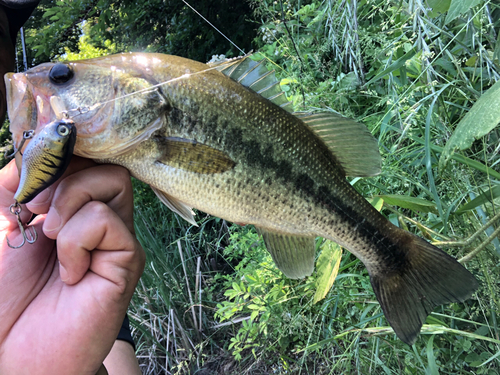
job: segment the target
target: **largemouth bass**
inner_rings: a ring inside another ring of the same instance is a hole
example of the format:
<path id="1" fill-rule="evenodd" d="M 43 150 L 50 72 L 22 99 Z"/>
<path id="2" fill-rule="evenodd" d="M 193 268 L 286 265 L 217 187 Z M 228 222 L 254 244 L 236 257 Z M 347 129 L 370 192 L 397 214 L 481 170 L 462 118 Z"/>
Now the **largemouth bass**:
<path id="1" fill-rule="evenodd" d="M 335 241 L 358 257 L 367 268 L 374 291 L 387 319 L 400 339 L 409 344 L 413 344 L 426 317 L 436 305 L 466 300 L 478 286 L 474 277 L 453 258 L 424 240 L 391 224 L 357 192 L 346 179 L 346 175 L 368 176 L 380 173 L 380 157 L 376 141 L 363 125 L 333 113 L 294 114 L 272 73 L 248 58 L 214 65 L 200 63 L 174 56 L 132 53 L 74 62 L 43 64 L 26 72 L 7 75 L 8 109 L 15 146 L 19 147 L 23 131 L 32 129 L 37 133 L 58 116 L 49 104 L 51 96 L 59 98 L 76 127 L 78 135 L 74 149 L 75 154 L 105 163 L 114 163 L 128 168 L 132 175 L 150 185 L 163 202 L 188 221 L 195 223 L 192 208 L 238 223 L 255 225 L 277 265 L 289 278 L 301 278 L 311 274 L 314 266 L 314 238 L 319 236 Z"/>

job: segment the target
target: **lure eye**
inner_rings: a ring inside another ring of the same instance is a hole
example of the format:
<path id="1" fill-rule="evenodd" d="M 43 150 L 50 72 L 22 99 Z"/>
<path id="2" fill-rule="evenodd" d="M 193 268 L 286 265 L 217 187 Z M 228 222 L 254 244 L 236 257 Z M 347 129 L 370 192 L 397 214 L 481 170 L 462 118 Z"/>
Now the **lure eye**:
<path id="1" fill-rule="evenodd" d="M 56 63 L 51 69 L 49 73 L 49 78 L 53 84 L 62 84 L 68 82 L 74 75 L 73 69 L 68 65 L 66 64 L 60 63 Z"/>
<path id="2" fill-rule="evenodd" d="M 64 137 L 68 136 L 71 132 L 71 128 L 67 125 L 63 124 L 60 124 L 57 128 L 57 132 L 60 136 Z"/>

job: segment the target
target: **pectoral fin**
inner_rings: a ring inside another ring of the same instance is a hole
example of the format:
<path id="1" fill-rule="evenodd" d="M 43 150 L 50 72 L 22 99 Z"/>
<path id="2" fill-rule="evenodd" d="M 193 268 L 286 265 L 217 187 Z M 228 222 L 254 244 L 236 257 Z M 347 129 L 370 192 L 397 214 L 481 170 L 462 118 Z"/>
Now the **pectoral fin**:
<path id="1" fill-rule="evenodd" d="M 211 147 L 195 141 L 181 138 L 171 137 L 160 139 L 160 144 L 164 155 L 157 161 L 175 168 L 182 169 L 197 173 L 204 174 L 222 173 L 233 168 L 235 163 L 227 154 Z"/>
<path id="2" fill-rule="evenodd" d="M 299 279 L 311 275 L 314 269 L 315 253 L 315 243 L 314 238 L 285 235 L 256 227 L 258 233 L 262 235 L 267 249 L 270 253 L 277 267 L 288 277 L 292 279 Z"/>
<path id="3" fill-rule="evenodd" d="M 152 187 L 154 192 L 161 201 L 163 203 L 171 210 L 176 213 L 184 219 L 195 226 L 198 226 L 194 218 L 195 214 L 191 207 L 190 207 L 158 189 Z"/>

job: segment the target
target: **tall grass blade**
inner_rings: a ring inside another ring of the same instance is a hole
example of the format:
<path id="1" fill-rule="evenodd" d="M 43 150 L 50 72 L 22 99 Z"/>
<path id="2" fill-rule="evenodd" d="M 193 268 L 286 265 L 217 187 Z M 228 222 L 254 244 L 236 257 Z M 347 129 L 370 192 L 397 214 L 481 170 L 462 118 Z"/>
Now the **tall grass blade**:
<path id="1" fill-rule="evenodd" d="M 433 345 L 435 336 L 434 334 L 428 341 L 426 350 L 428 362 L 428 366 L 426 370 L 426 375 L 439 375 L 439 371 L 436 362 L 434 354 L 434 349 Z"/>

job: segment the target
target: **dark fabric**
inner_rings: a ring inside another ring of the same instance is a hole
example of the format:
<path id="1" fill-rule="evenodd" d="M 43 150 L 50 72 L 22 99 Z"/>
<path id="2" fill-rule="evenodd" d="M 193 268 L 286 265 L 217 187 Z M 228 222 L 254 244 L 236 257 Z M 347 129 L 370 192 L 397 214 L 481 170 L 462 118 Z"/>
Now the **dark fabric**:
<path id="1" fill-rule="evenodd" d="M 129 343 L 133 346 L 135 352 L 136 348 L 135 343 L 132 337 L 130 327 L 128 315 L 126 315 L 119 333 L 116 340 L 120 340 L 125 341 Z"/>
<path id="2" fill-rule="evenodd" d="M 0 0 L 0 5 L 4 10 L 7 16 L 9 23 L 9 30 L 11 38 L 13 45 L 15 45 L 16 38 L 17 34 L 26 21 L 30 16 L 38 4 L 40 0 L 20 1 L 5 1 Z"/>

